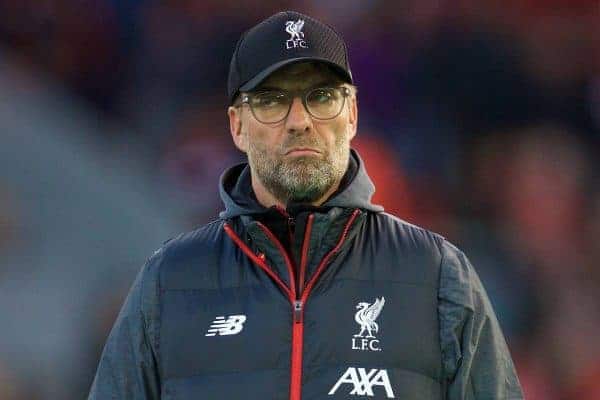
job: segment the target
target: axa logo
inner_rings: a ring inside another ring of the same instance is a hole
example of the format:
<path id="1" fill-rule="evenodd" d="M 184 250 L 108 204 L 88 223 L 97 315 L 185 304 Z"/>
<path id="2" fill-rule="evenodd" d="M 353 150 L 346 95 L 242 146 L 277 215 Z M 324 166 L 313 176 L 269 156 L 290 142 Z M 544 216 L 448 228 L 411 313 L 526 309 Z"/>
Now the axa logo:
<path id="1" fill-rule="evenodd" d="M 355 320 L 360 326 L 360 331 L 352 337 L 352 350 L 381 351 L 381 348 L 378 340 L 375 335 L 379 330 L 379 326 L 376 321 L 382 310 L 385 303 L 385 297 L 377 298 L 373 303 L 359 302 L 356 307 L 358 310 L 355 315 Z"/>
<path id="2" fill-rule="evenodd" d="M 386 369 L 371 369 L 367 371 L 365 368 L 359 368 L 349 367 L 335 384 L 328 393 L 328 395 L 334 395 L 338 389 L 347 390 L 349 389 L 348 384 L 352 388 L 348 395 L 367 396 L 371 397 L 375 395 L 375 389 L 384 390 L 386 394 L 387 398 L 395 398 L 388 374 Z"/>
<path id="3" fill-rule="evenodd" d="M 304 38 L 304 34 L 302 31 L 305 21 L 301 19 L 296 20 L 298 21 L 286 21 L 285 26 L 285 31 L 292 36 L 286 41 L 286 49 L 290 49 L 299 47 L 302 48 L 309 48 Z"/>
<path id="4" fill-rule="evenodd" d="M 217 316 L 210 326 L 205 336 L 228 335 L 233 335 L 237 334 L 242 331 L 244 322 L 246 321 L 246 315 L 232 315 L 227 317 L 223 316 Z"/>

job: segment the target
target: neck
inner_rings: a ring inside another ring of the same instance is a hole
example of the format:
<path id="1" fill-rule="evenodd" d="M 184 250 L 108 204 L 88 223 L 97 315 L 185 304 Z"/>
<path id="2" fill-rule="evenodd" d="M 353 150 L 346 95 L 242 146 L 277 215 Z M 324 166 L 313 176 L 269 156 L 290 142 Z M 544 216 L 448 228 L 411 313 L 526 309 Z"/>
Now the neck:
<path id="1" fill-rule="evenodd" d="M 251 172 L 252 187 L 255 194 L 256 198 L 261 205 L 267 208 L 273 207 L 274 206 L 285 209 L 287 208 L 288 199 L 278 199 L 269 191 L 255 174 Z M 313 206 L 320 206 L 337 190 L 340 184 L 341 180 L 338 180 L 321 198 L 315 201 L 308 203 Z"/>

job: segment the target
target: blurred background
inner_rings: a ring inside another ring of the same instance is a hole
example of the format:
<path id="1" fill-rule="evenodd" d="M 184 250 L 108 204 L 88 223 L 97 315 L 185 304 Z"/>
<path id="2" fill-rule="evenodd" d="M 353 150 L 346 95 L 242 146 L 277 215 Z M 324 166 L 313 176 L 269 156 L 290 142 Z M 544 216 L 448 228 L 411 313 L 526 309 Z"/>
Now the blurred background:
<path id="1" fill-rule="evenodd" d="M 600 7 L 597 0 L 425 0 L 382 1 L 346 0 L 264 0 L 255 3 L 221 0 L 0 0 L 0 400 L 81 399 L 87 395 L 104 341 L 136 272 L 151 253 L 170 237 L 213 220 L 221 207 L 216 186 L 222 169 L 244 159 L 231 143 L 226 115 L 226 79 L 231 53 L 240 34 L 259 20 L 285 8 L 305 12 L 334 26 L 348 41 L 352 68 L 359 90 L 360 124 L 355 144 L 378 188 L 375 200 L 404 219 L 443 234 L 466 252 L 481 276 L 499 316 L 528 399 L 600 399 Z"/>

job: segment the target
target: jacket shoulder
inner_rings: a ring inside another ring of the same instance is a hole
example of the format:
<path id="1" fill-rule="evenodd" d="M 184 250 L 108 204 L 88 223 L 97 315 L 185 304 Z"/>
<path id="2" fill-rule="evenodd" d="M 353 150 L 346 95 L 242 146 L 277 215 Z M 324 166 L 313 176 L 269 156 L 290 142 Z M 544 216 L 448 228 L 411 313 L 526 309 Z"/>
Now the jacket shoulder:
<path id="1" fill-rule="evenodd" d="M 215 285 L 213 277 L 216 273 L 225 248 L 231 246 L 223 227 L 224 220 L 216 220 L 195 230 L 183 233 L 167 241 L 153 256 L 160 258 L 158 276 L 162 290 L 204 288 L 210 289 Z"/>
<path id="2" fill-rule="evenodd" d="M 193 252 L 208 250 L 222 240 L 224 220 L 216 220 L 207 224 L 192 231 L 182 233 L 175 237 L 167 240 L 158 251 L 162 251 L 167 259 L 189 256 Z"/>
<path id="3" fill-rule="evenodd" d="M 369 213 L 363 236 L 367 259 L 378 260 L 379 265 L 389 265 L 389 272 L 391 279 L 417 285 L 425 285 L 429 287 L 439 287 L 439 273 L 442 260 L 442 249 L 445 239 L 440 235 L 418 226 L 407 222 L 395 216 L 385 213 Z"/>
<path id="4" fill-rule="evenodd" d="M 419 226 L 408 222 L 398 217 L 388 213 L 373 213 L 374 222 L 377 227 L 388 239 L 392 239 L 400 245 L 409 247 L 415 250 L 429 251 L 441 256 L 442 247 L 447 240 L 441 235 Z"/>

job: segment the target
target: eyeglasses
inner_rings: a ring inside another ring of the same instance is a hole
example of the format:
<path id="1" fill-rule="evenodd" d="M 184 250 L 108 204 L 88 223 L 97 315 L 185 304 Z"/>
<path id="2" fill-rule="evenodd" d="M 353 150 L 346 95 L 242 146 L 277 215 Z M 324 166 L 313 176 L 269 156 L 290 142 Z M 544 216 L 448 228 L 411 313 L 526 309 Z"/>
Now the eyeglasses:
<path id="1" fill-rule="evenodd" d="M 296 91 L 272 90 L 264 90 L 250 93 L 246 93 L 241 96 L 241 104 L 248 104 L 253 115 L 259 122 L 266 124 L 276 124 L 286 119 L 291 109 L 294 97 L 300 97 L 307 112 L 314 118 L 318 120 L 328 120 L 337 117 L 341 112 L 344 106 L 346 98 L 351 94 L 350 88 L 342 86 L 343 87 L 326 87 L 312 88 Z"/>

